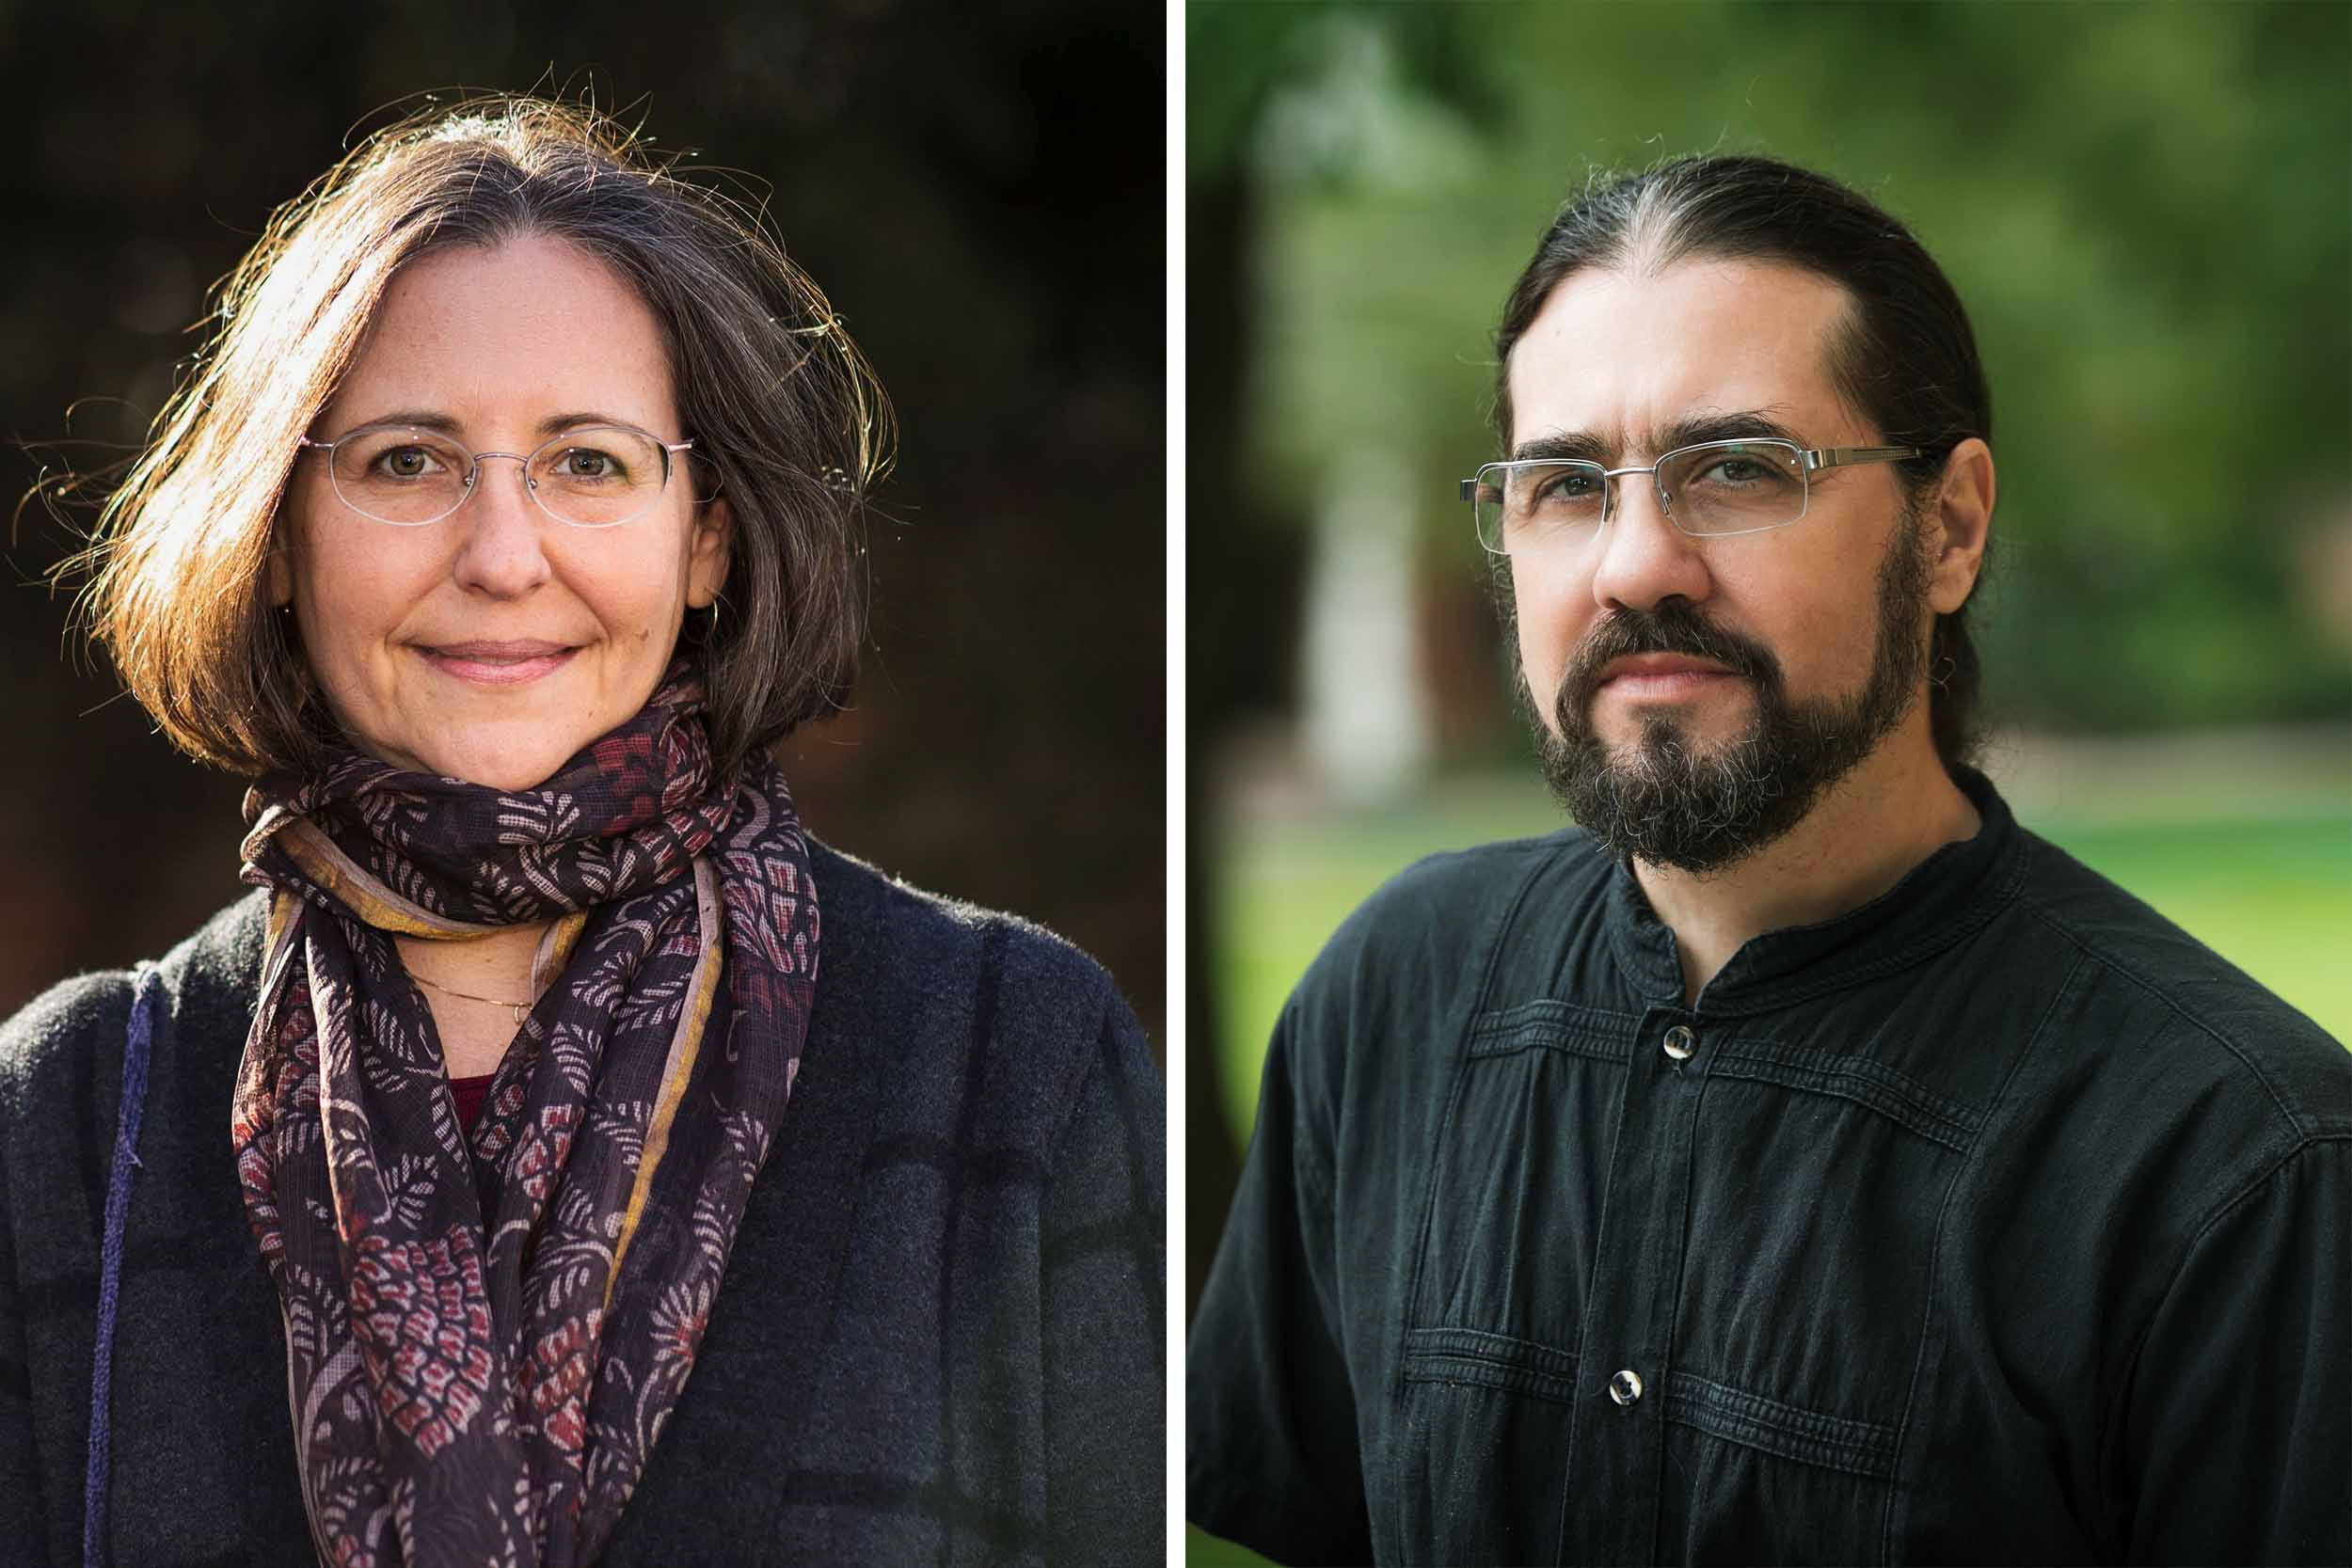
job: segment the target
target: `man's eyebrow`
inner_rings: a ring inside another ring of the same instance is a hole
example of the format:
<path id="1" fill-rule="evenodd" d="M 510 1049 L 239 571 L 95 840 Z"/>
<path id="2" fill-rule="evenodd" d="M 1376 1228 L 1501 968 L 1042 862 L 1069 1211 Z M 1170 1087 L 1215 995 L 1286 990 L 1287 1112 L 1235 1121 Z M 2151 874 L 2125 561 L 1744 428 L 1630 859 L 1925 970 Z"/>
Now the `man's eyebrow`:
<path id="1" fill-rule="evenodd" d="M 1745 439 L 1778 439 L 1804 447 L 1806 440 L 1767 410 L 1757 409 L 1687 415 L 1649 433 L 1642 447 L 1653 456 L 1683 447 L 1712 441 Z M 1593 461 L 1609 467 L 1620 461 L 1627 445 L 1622 435 L 1605 436 L 1591 432 L 1555 432 L 1522 442 L 1513 449 L 1512 459 L 1518 461 Z"/>
<path id="2" fill-rule="evenodd" d="M 1554 433 L 1522 442 L 1512 449 L 1512 461 L 1558 461 L 1580 460 L 1607 464 L 1616 444 L 1590 432 Z"/>
<path id="3" fill-rule="evenodd" d="M 1688 416 L 1651 435 L 1651 451 L 1658 453 L 1705 442 L 1745 439 L 1778 439 L 1805 448 L 1807 441 L 1767 410 L 1757 409 Z"/>
<path id="4" fill-rule="evenodd" d="M 353 429 L 398 426 L 414 428 L 455 436 L 462 431 L 462 421 L 447 412 L 431 409 L 397 410 L 364 421 Z M 638 428 L 636 421 L 601 412 L 579 411 L 551 415 L 539 422 L 536 433 L 544 438 L 569 429 L 596 425 L 617 425 Z"/>

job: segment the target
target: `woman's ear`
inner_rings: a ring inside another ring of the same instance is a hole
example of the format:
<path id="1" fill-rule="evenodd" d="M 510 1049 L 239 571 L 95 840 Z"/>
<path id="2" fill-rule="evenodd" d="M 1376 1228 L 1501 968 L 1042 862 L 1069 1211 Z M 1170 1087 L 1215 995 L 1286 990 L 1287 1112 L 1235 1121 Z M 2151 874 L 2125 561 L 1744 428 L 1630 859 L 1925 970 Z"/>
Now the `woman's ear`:
<path id="1" fill-rule="evenodd" d="M 266 556 L 266 585 L 269 606 L 273 609 L 281 609 L 291 605 L 294 595 L 294 575 L 290 546 L 281 536 L 273 543 Z"/>
<path id="2" fill-rule="evenodd" d="M 690 609 L 702 610 L 715 602 L 724 583 L 730 562 L 733 529 L 731 511 L 723 496 L 697 505 L 690 551 L 686 602 Z"/>

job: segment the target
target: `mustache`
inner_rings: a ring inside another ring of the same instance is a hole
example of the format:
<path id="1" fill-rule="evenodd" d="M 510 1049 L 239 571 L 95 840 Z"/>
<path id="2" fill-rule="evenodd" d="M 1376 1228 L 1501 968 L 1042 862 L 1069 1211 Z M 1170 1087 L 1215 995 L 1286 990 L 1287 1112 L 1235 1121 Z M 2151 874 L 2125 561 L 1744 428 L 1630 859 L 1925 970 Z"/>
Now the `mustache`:
<path id="1" fill-rule="evenodd" d="M 1596 626 L 1584 638 L 1562 680 L 1556 698 L 1556 716 L 1564 734 L 1574 736 L 1585 728 L 1584 718 L 1600 683 L 1601 670 L 1617 658 L 1646 654 L 1670 654 L 1708 660 L 1771 690 L 1776 689 L 1782 676 L 1778 661 L 1765 646 L 1708 623 L 1685 599 L 1668 598 L 1654 610 L 1618 609 Z"/>

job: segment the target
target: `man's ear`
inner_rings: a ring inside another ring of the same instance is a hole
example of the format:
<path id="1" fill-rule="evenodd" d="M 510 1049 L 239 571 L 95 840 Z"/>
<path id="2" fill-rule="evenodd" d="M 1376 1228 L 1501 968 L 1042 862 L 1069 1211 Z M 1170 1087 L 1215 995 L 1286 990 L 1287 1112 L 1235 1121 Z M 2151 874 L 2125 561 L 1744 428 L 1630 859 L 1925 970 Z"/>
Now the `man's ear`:
<path id="1" fill-rule="evenodd" d="M 1980 571 L 1995 499 L 1995 470 L 1989 446 L 1980 438 L 1971 437 L 1957 445 L 1946 461 L 1938 493 L 1927 521 L 1925 546 L 1931 554 L 1931 574 L 1928 601 L 1937 614 L 1957 611 L 1968 599 Z"/>
<path id="2" fill-rule="evenodd" d="M 690 548 L 687 600 L 689 609 L 703 610 L 715 602 L 724 583 L 730 563 L 733 530 L 731 511 L 723 496 L 698 504 L 692 525 L 693 533 Z"/>

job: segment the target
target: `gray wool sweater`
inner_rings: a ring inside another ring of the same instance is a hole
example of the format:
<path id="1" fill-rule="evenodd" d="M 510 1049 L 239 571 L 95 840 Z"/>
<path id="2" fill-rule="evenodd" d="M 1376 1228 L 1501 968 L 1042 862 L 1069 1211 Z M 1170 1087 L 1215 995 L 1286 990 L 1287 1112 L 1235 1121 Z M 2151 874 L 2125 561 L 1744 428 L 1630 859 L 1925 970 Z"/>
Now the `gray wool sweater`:
<path id="1" fill-rule="evenodd" d="M 1108 976 L 1084 955 L 1034 927 L 918 893 L 812 843 L 823 928 L 818 990 L 797 1087 L 742 1221 L 697 1365 L 602 1561 L 612 1564 L 1158 1562 L 1164 1542 L 1164 1093 L 1136 1022 Z M 230 906 L 163 961 L 138 1158 L 129 1203 L 112 1368 L 108 1549 L 121 1568 L 312 1562 L 294 1463 L 278 1296 L 251 1239 L 230 1150 L 230 1098 L 257 990 L 264 908 L 258 894 Z M 0 1028 L 0 1565 L 80 1561 L 101 1246 L 134 981 L 115 971 L 61 984 Z"/>

